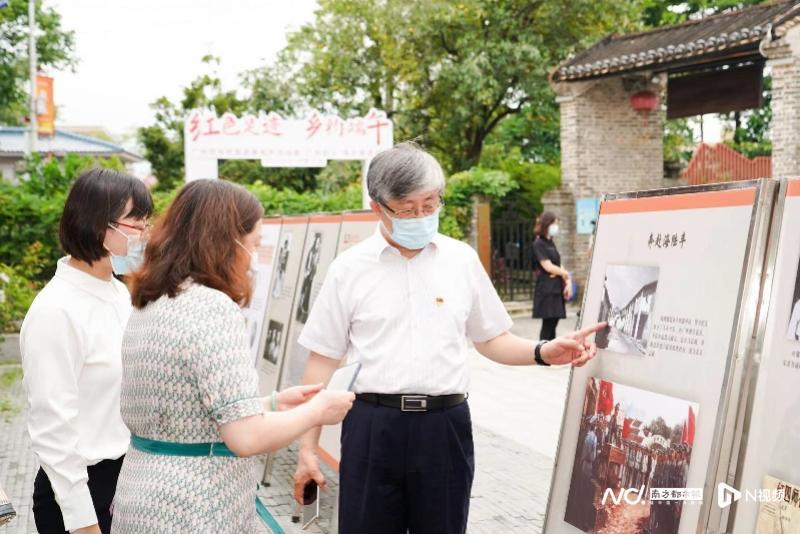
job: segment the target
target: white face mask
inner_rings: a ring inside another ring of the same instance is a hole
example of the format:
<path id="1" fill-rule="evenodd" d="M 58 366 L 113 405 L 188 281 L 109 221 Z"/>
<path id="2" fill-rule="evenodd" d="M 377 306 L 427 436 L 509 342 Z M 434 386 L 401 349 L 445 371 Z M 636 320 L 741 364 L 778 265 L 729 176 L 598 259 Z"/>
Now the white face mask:
<path id="1" fill-rule="evenodd" d="M 387 213 L 392 222 L 392 228 L 391 237 L 396 243 L 405 248 L 411 250 L 418 250 L 423 248 L 429 244 L 433 239 L 438 231 L 439 217 L 440 209 L 437 209 L 432 215 L 422 217 L 409 219 L 403 219 L 394 217 Z"/>
<path id="2" fill-rule="evenodd" d="M 236 243 L 240 246 L 247 252 L 250 257 L 250 272 L 253 277 L 259 271 L 259 259 L 257 251 L 251 251 L 245 246 L 237 240 Z"/>
<path id="3" fill-rule="evenodd" d="M 559 225 L 557 224 L 554 224 L 550 225 L 549 230 L 548 229 L 549 236 L 554 237 L 558 235 L 559 233 Z"/>
<path id="4" fill-rule="evenodd" d="M 117 275 L 126 275 L 139 269 L 144 261 L 144 255 L 146 244 L 146 240 L 138 236 L 127 234 L 109 224 L 109 228 L 119 233 L 127 239 L 127 251 L 125 255 L 116 255 L 108 249 L 107 249 L 111 257 L 112 271 Z"/>

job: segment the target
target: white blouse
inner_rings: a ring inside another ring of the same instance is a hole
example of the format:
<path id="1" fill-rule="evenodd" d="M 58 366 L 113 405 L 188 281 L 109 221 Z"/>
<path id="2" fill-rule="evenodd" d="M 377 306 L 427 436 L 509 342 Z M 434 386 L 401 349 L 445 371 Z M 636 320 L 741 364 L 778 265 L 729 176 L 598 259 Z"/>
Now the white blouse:
<path id="1" fill-rule="evenodd" d="M 115 279 L 103 281 L 69 265 L 67 257 L 58 261 L 56 274 L 34 300 L 24 320 L 20 335 L 24 382 L 29 406 L 28 427 L 33 450 L 51 483 L 68 531 L 94 524 L 97 520 L 88 486 L 87 467 L 108 459 L 117 459 L 125 453 L 128 447 L 130 435 L 120 416 L 121 364 L 121 340 L 131 309 L 130 297 L 125 285 Z"/>

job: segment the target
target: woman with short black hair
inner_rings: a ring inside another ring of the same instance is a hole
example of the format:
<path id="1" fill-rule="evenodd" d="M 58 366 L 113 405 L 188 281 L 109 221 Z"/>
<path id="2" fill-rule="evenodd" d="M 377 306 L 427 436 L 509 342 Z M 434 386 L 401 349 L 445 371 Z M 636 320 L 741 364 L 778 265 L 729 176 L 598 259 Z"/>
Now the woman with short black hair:
<path id="1" fill-rule="evenodd" d="M 135 270 L 141 258 L 148 231 L 147 220 L 153 212 L 152 198 L 144 184 L 136 178 L 109 169 L 93 169 L 82 174 L 71 187 L 60 222 L 60 243 L 67 256 L 58 261 L 55 275 L 37 296 L 27 313 L 20 334 L 24 382 L 29 406 L 28 427 L 33 450 L 41 466 L 34 482 L 33 511 L 38 532 L 42 534 L 72 532 L 91 533 L 110 532 L 111 506 L 123 457 L 128 447 L 130 436 L 119 410 L 122 372 L 121 349 L 123 332 L 132 308 L 128 289 L 112 275 L 123 275 Z"/>
<path id="2" fill-rule="evenodd" d="M 533 318 L 538 318 L 542 320 L 542 325 L 540 333 L 540 340 L 551 340 L 556 338 L 556 328 L 559 320 L 566 317 L 565 301 L 571 298 L 572 289 L 570 275 L 561 265 L 561 258 L 553 239 L 559 232 L 559 219 L 551 212 L 544 212 L 538 219 L 534 229 L 536 238 L 533 245 L 534 255 L 534 271 L 536 278 L 533 301 Z"/>

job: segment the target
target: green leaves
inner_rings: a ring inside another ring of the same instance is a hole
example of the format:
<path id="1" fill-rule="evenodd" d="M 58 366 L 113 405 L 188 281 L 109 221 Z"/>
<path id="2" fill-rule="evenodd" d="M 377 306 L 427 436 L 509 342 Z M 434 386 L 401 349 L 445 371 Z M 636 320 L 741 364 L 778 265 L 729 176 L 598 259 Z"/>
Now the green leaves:
<path id="1" fill-rule="evenodd" d="M 395 139 L 402 140 L 420 137 L 424 145 L 433 151 L 451 173 L 477 166 L 485 140 L 502 122 L 524 110 L 555 105 L 547 80 L 547 72 L 579 44 L 600 37 L 623 22 L 624 27 L 635 19 L 630 1 L 608 0 L 601 11 L 590 0 L 568 0 L 542 2 L 501 0 L 481 0 L 409 2 L 397 0 L 328 0 L 321 2 L 314 21 L 292 34 L 274 70 L 288 75 L 288 83 L 308 106 L 344 113 L 363 113 L 370 107 L 384 108 L 395 123 Z M 552 149 L 542 159 L 553 160 Z"/>
<path id="2" fill-rule="evenodd" d="M 342 190 L 329 193 L 299 192 L 288 189 L 277 189 L 259 182 L 245 187 L 260 201 L 264 208 L 266 216 L 301 214 L 329 212 L 337 212 L 360 209 L 362 194 L 360 185 L 352 185 Z"/>
<path id="3" fill-rule="evenodd" d="M 686 164 L 691 159 L 694 143 L 692 130 L 687 118 L 665 120 L 663 132 L 663 157 L 665 163 L 677 163 Z"/>
<path id="4" fill-rule="evenodd" d="M 484 197 L 492 202 L 498 202 L 510 192 L 519 188 L 518 184 L 504 171 L 480 168 L 476 167 L 450 176 L 447 181 L 444 197 L 445 204 L 440 223 L 440 231 L 445 234 L 456 239 L 462 239 L 468 236 L 474 196 Z"/>
<path id="5" fill-rule="evenodd" d="M 44 283 L 34 281 L 41 271 L 41 243 L 35 243 L 27 248 L 20 264 L 11 266 L 0 263 L 0 339 L 3 332 L 15 331 L 19 328 L 20 324 L 37 293 Z"/>
<path id="6" fill-rule="evenodd" d="M 54 158 L 43 159 L 37 154 L 26 163 L 26 177 L 21 177 L 18 186 L 0 180 L 0 263 L 24 269 L 23 273 L 26 278 L 38 283 L 50 278 L 54 272 L 56 260 L 62 256 L 59 243 L 58 227 L 66 196 L 72 184 L 80 173 L 94 166 L 122 169 L 122 163 L 117 159 L 98 159 L 82 156 L 68 155 L 60 161 Z M 35 254 L 36 261 L 34 266 L 30 261 L 29 254 Z M 45 268 L 34 270 L 36 264 Z"/>
<path id="7" fill-rule="evenodd" d="M 28 90 L 26 84 L 29 78 L 28 30 L 28 0 L 10 0 L 8 6 L 0 10 L 0 123 L 20 125 L 27 114 L 27 106 Z M 35 6 L 37 27 L 37 52 L 39 69 L 45 71 L 49 68 L 61 69 L 75 65 L 74 48 L 74 32 L 64 30 L 61 26 L 61 17 L 53 8 L 44 6 L 38 1 Z"/>

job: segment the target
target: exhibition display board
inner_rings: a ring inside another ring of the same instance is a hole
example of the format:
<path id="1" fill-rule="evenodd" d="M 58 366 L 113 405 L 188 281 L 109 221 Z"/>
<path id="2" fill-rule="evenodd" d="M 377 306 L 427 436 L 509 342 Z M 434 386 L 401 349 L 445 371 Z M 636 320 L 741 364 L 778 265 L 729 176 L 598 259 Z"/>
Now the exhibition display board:
<path id="1" fill-rule="evenodd" d="M 726 531 L 736 534 L 771 534 L 800 532 L 800 402 L 800 180 L 795 179 L 782 182 L 773 222 L 767 265 L 768 265 L 759 330 L 751 357 L 751 374 L 746 402 L 748 406 L 737 432 L 744 439 L 739 453 L 735 479 L 730 481 L 743 495 L 731 505 Z M 768 503 L 763 492 L 747 495 L 754 490 L 783 490 L 783 498 Z"/>
<path id="2" fill-rule="evenodd" d="M 258 268 L 254 274 L 253 295 L 250 304 L 243 309 L 247 324 L 248 340 L 254 364 L 257 367 L 260 356 L 263 352 L 264 342 L 263 329 L 269 298 L 269 290 L 281 225 L 281 217 L 262 219 L 261 239 L 257 249 L 258 261 Z"/>
<path id="3" fill-rule="evenodd" d="M 337 249 L 337 256 L 358 243 L 372 236 L 376 231 L 379 218 L 375 214 L 369 211 L 357 211 L 343 214 Z M 318 455 L 329 467 L 338 472 L 340 455 L 341 424 L 323 427 L 320 437 Z M 348 362 L 343 360 L 340 365 L 344 365 Z"/>
<path id="4" fill-rule="evenodd" d="M 265 342 L 259 362 L 259 389 L 262 396 L 266 396 L 278 388 L 280 372 L 287 343 L 287 338 L 297 287 L 298 275 L 300 271 L 309 219 L 308 215 L 299 217 L 283 217 L 275 255 L 274 264 L 268 295 L 268 302 L 265 320 Z"/>
<path id="5" fill-rule="evenodd" d="M 377 231 L 377 227 L 379 219 L 373 212 L 366 210 L 360 210 L 343 214 L 342 227 L 337 248 L 337 256 L 353 246 L 373 235 Z"/>
<path id="6" fill-rule="evenodd" d="M 306 363 L 308 359 L 309 351 L 300 345 L 297 341 L 306 322 L 310 311 L 327 273 L 328 269 L 336 254 L 342 220 L 342 215 L 312 215 L 309 220 L 307 235 L 301 261 L 301 265 L 294 303 L 290 320 L 288 343 L 280 375 L 280 389 L 302 384 L 302 380 Z"/>
<path id="7" fill-rule="evenodd" d="M 275 390 L 301 384 L 309 352 L 297 342 L 330 265 L 336 256 L 370 236 L 376 231 L 378 219 L 372 212 L 364 210 L 333 215 L 328 214 L 283 218 L 275 256 L 273 272 L 268 298 L 263 347 L 259 363 L 260 393 L 265 396 Z M 323 427 L 319 451 L 321 459 L 333 469 L 338 472 L 340 425 Z M 267 455 L 263 478 L 267 484 L 271 475 L 272 455 Z"/>
<path id="8" fill-rule="evenodd" d="M 708 524 L 719 467 L 726 462 L 732 439 L 729 400 L 738 397 L 742 374 L 741 361 L 749 339 L 745 324 L 754 322 L 761 277 L 750 265 L 763 256 L 774 188 L 772 181 L 754 181 L 606 196 L 601 204 L 581 318 L 584 324 L 607 320 L 609 327 L 596 335 L 599 357 L 572 371 L 544 528 L 544 532 L 622 532 L 646 530 L 663 533 L 686 533 L 700 531 Z M 706 497 L 697 500 L 697 489 Z"/>

